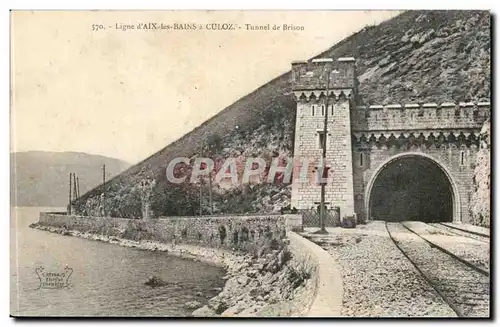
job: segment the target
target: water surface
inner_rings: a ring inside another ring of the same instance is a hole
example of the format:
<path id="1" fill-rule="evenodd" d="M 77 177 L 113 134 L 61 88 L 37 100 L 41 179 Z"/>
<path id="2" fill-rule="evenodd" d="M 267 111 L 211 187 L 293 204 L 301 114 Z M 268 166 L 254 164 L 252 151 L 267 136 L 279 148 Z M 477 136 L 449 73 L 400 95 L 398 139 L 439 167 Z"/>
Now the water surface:
<path id="1" fill-rule="evenodd" d="M 193 311 L 185 307 L 185 302 L 198 301 L 205 304 L 209 298 L 213 297 L 224 284 L 222 277 L 224 273 L 222 269 L 203 263 L 173 257 L 161 252 L 151 252 L 68 236 L 64 236 L 30 228 L 29 224 L 38 221 L 39 211 L 64 211 L 63 208 L 48 208 L 19 207 L 11 209 L 11 314 L 29 316 L 187 316 Z M 61 289 L 38 289 L 40 281 L 34 269 L 42 266 L 46 271 L 62 272 L 66 266 L 72 268 L 73 272 L 69 279 L 69 286 Z M 169 286 L 154 288 L 143 284 L 153 274 L 169 282 Z"/>

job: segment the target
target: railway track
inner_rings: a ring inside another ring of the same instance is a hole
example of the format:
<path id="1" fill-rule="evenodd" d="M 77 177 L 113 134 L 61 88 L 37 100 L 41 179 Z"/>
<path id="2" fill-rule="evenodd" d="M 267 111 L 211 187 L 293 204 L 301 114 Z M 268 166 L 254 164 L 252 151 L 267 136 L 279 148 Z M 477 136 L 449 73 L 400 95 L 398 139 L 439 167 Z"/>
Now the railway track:
<path id="1" fill-rule="evenodd" d="M 490 287 L 489 273 L 471 263 L 466 263 L 463 259 L 422 237 L 405 226 L 401 223 L 386 223 L 385 224 L 389 236 L 395 245 L 439 295 L 453 310 L 459 317 L 489 317 Z"/>
<path id="2" fill-rule="evenodd" d="M 490 239 L 490 236 L 486 234 L 473 231 L 465 229 L 455 226 L 442 223 L 432 223 L 428 225 L 430 225 L 437 228 L 440 228 L 454 234 L 474 239 L 485 243 L 489 243 Z"/>
<path id="3" fill-rule="evenodd" d="M 436 248 L 445 253 L 451 256 L 457 260 L 468 266 L 473 269 L 486 276 L 489 276 L 489 271 L 484 268 L 486 268 L 484 265 L 480 266 L 477 264 L 470 261 L 443 247 L 442 246 L 426 237 L 422 236 L 421 234 L 409 227 L 404 223 L 400 223 L 401 225 L 409 231 L 413 233 L 421 239 L 426 242 L 432 247 Z"/>

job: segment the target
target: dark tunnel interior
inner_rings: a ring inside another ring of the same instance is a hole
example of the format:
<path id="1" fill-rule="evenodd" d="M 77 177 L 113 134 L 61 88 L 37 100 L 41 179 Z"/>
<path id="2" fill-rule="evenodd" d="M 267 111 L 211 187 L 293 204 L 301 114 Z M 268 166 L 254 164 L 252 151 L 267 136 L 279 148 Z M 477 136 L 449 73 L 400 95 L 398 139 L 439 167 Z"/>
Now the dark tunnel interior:
<path id="1" fill-rule="evenodd" d="M 397 221 L 403 221 L 408 220 L 430 222 L 451 222 L 453 218 L 453 197 L 450 183 L 447 177 L 437 164 L 423 157 L 401 157 L 385 166 L 377 177 L 372 188 L 370 198 L 370 214 L 372 220 Z"/>

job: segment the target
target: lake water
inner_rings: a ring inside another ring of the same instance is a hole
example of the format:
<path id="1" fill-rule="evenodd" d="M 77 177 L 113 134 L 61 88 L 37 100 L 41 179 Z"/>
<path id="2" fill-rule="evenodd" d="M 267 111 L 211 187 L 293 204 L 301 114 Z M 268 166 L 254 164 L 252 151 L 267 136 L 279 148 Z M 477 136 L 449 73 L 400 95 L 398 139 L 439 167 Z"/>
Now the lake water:
<path id="1" fill-rule="evenodd" d="M 206 304 L 209 298 L 215 296 L 224 285 L 222 269 L 203 263 L 182 259 L 158 252 L 151 252 L 68 236 L 64 236 L 30 228 L 29 224 L 38 221 L 39 211 L 64 211 L 63 208 L 34 208 L 20 207 L 11 209 L 11 286 L 11 315 L 36 316 L 188 316 L 193 310 L 185 307 L 185 302 L 196 301 Z M 68 286 L 60 289 L 39 289 L 40 281 L 35 271 L 36 267 L 43 267 L 46 272 L 62 273 L 66 266 L 73 269 Z M 153 288 L 143 284 L 151 276 L 157 276 L 170 283 L 166 286 Z"/>

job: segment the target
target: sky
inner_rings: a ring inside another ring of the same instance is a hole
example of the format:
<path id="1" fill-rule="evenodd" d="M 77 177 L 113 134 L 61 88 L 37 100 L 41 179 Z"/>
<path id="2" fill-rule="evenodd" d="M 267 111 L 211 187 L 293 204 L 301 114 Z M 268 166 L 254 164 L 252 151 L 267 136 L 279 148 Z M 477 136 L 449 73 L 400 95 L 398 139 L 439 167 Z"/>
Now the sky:
<path id="1" fill-rule="evenodd" d="M 398 14 L 394 11 L 118 11 L 13 11 L 11 17 L 11 151 L 75 151 L 114 157 L 134 164 L 163 148 L 243 96 L 290 69 L 292 61 L 309 59 L 365 26 L 377 24 Z M 149 22 L 166 25 L 181 24 L 195 24 L 196 30 L 137 29 L 137 25 Z M 236 30 L 207 30 L 207 24 L 231 24 Z M 248 30 L 246 24 L 264 26 L 269 25 L 270 30 Z M 301 26 L 302 30 L 282 31 L 283 24 Z M 124 24 L 135 29 L 122 30 Z M 276 24 L 281 30 L 271 30 Z"/>

